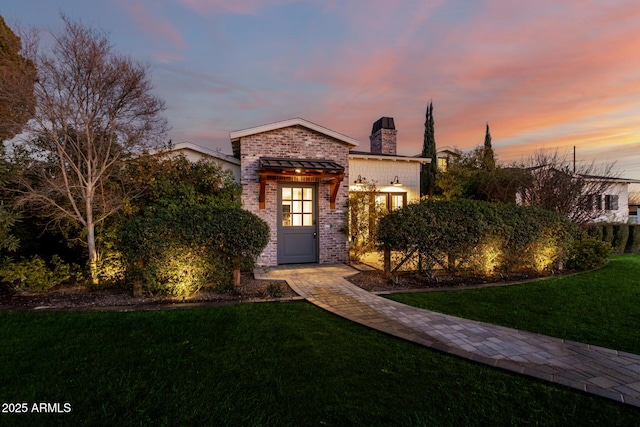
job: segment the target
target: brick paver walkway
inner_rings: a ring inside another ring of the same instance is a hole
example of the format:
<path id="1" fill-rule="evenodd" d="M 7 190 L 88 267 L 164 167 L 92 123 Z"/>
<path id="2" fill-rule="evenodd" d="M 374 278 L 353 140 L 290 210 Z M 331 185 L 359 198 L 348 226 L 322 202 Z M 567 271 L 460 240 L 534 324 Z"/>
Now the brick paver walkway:
<path id="1" fill-rule="evenodd" d="M 286 280 L 293 290 L 310 302 L 340 316 L 386 333 L 450 354 L 569 387 L 627 404 L 640 407 L 640 356 L 615 350 L 574 342 L 437 313 L 412 307 L 383 298 L 363 290 L 343 278 L 358 272 L 347 265 L 307 266 L 300 265 L 255 270 L 256 279 Z"/>

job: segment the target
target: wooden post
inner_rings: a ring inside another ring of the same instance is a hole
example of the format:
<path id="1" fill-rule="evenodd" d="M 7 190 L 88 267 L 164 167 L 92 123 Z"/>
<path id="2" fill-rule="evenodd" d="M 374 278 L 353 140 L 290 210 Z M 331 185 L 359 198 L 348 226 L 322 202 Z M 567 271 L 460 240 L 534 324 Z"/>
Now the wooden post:
<path id="1" fill-rule="evenodd" d="M 386 245 L 384 245 L 384 277 L 388 279 L 391 275 L 391 252 L 390 248 Z"/>
<path id="2" fill-rule="evenodd" d="M 134 297 L 138 297 L 142 295 L 142 284 L 141 279 L 137 278 L 133 280 L 132 295 Z M 144 267 L 144 260 L 141 258 L 134 262 L 135 269 L 138 270 L 142 270 Z"/>
<path id="3" fill-rule="evenodd" d="M 233 283 L 235 287 L 240 286 L 241 277 L 240 264 L 240 256 L 235 256 L 233 259 Z"/>

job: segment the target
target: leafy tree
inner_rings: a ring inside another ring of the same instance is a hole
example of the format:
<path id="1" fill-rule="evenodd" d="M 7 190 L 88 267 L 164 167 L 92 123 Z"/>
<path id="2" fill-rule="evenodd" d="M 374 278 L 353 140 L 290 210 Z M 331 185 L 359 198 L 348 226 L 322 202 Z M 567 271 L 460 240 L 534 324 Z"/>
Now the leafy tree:
<path id="1" fill-rule="evenodd" d="M 5 250 L 14 251 L 18 248 L 19 240 L 14 233 L 13 229 L 17 221 L 19 216 L 4 204 L 8 200 L 8 195 L 6 191 L 2 191 L 2 198 L 0 201 L 0 251 Z M 16 172 L 14 165 L 6 158 L 6 150 L 3 144 L 0 144 L 0 190 L 4 187 L 9 178 Z"/>
<path id="2" fill-rule="evenodd" d="M 0 15 L 0 141 L 10 139 L 21 132 L 24 125 L 33 115 L 35 107 L 34 84 L 36 80 L 36 70 L 34 62 L 20 54 L 23 48 L 21 40 L 6 24 L 4 20 Z"/>
<path id="3" fill-rule="evenodd" d="M 162 210 L 176 211 L 200 205 L 205 205 L 215 208 L 241 207 L 241 187 L 236 182 L 231 172 L 223 169 L 219 163 L 213 160 L 203 159 L 196 162 L 192 162 L 182 155 L 177 156 L 165 155 L 149 155 L 132 159 L 127 165 L 128 173 L 137 184 L 142 186 L 140 196 L 131 202 L 132 214 L 148 214 Z"/>
<path id="4" fill-rule="evenodd" d="M 379 193 L 375 181 L 369 181 L 364 177 L 361 183 L 357 189 L 349 192 L 349 207 L 348 211 L 349 219 L 349 234 L 351 242 L 350 255 L 352 259 L 357 261 L 366 252 L 374 249 L 377 243 L 375 237 L 377 233 L 378 222 L 387 212 L 387 206 L 376 202 L 376 197 Z"/>
<path id="5" fill-rule="evenodd" d="M 436 146 L 434 130 L 433 105 L 431 101 L 427 107 L 426 114 L 424 138 L 423 147 L 421 157 L 431 159 L 431 163 L 421 165 L 420 188 L 421 196 L 431 196 L 435 194 L 436 186 L 437 163 L 436 150 Z"/>
<path id="6" fill-rule="evenodd" d="M 25 142 L 32 155 L 28 171 L 19 181 L 21 204 L 28 204 L 55 223 L 73 223 L 78 225 L 86 243 L 92 280 L 96 279 L 96 227 L 122 208 L 130 197 L 130 190 L 117 179 L 125 162 L 145 149 L 159 146 L 167 130 L 166 120 L 160 115 L 165 104 L 153 94 L 147 67 L 115 52 L 105 34 L 71 21 L 63 16 L 65 27 L 61 33 L 53 35 L 54 43 L 50 53 L 39 54 L 33 58 L 38 70 L 38 79 L 35 84 L 36 110 L 28 128 L 31 139 Z"/>
<path id="7" fill-rule="evenodd" d="M 517 166 L 505 167 L 495 165 L 494 155 L 491 155 L 491 161 L 488 161 L 487 150 L 486 146 L 480 146 L 467 153 L 460 152 L 455 156 L 447 171 L 438 175 L 438 186 L 441 190 L 444 198 L 451 200 L 460 199 L 472 199 L 493 202 L 516 203 L 516 196 L 522 187 L 526 185 L 530 179 L 529 175 L 525 169 Z"/>

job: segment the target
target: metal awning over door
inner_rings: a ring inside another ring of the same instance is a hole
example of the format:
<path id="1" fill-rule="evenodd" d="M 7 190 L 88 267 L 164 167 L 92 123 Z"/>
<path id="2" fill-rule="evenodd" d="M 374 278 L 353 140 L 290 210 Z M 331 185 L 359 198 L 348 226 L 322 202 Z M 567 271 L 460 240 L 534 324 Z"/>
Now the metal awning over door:
<path id="1" fill-rule="evenodd" d="M 270 180 L 310 182 L 327 182 L 330 186 L 330 208 L 335 210 L 335 202 L 339 187 L 345 176 L 345 168 L 333 160 L 323 159 L 299 159 L 279 158 L 263 157 L 259 159 L 259 167 L 257 172 L 260 178 L 259 205 L 260 209 L 264 209 L 266 205 L 266 182 Z"/>

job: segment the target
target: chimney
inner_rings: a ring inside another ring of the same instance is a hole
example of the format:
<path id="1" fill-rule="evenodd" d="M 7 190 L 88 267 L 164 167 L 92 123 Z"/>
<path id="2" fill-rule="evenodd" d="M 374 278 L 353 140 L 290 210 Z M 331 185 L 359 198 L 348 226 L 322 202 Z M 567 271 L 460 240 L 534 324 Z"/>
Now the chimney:
<path id="1" fill-rule="evenodd" d="M 370 138 L 370 152 L 376 154 L 381 154 L 396 155 L 396 136 L 397 132 L 395 128 L 394 119 L 391 117 L 382 117 L 373 124 L 372 132 Z"/>

